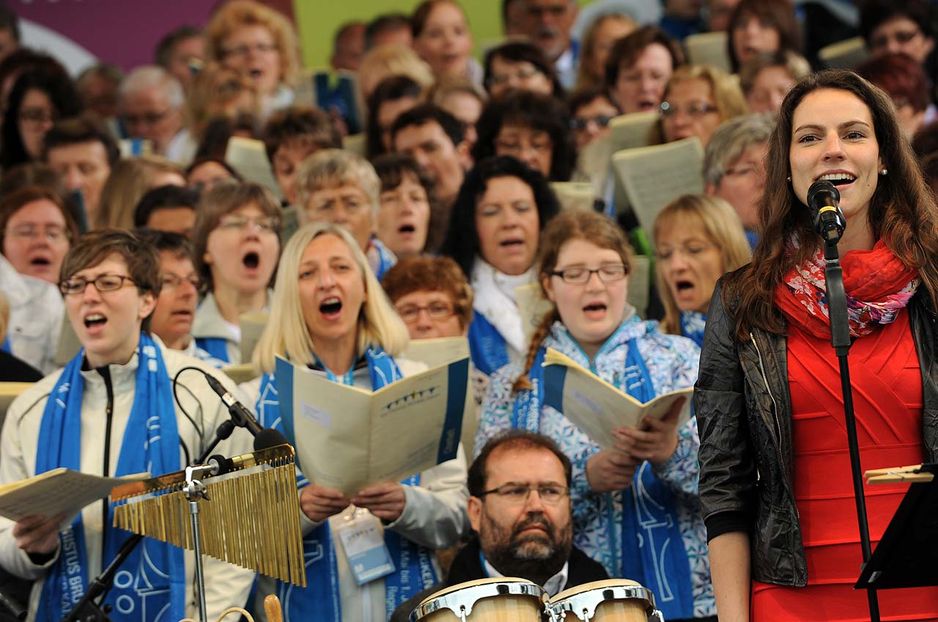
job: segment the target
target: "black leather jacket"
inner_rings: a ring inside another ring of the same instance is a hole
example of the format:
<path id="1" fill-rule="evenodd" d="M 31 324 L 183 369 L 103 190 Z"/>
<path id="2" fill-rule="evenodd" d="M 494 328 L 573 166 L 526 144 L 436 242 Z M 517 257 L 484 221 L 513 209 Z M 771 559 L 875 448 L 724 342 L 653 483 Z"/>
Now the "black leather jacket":
<path id="1" fill-rule="evenodd" d="M 791 586 L 806 586 L 807 571 L 799 520 L 792 490 L 792 436 L 791 405 L 788 381 L 786 337 L 754 329 L 748 341 L 741 343 L 735 338 L 735 323 L 731 311 L 723 306 L 721 281 L 714 292 L 709 312 L 694 400 L 700 438 L 700 497 L 709 540 L 728 532 L 747 532 L 750 537 L 752 580 Z M 926 460 L 933 463 L 938 455 L 938 352 L 936 317 L 923 286 L 909 304 L 911 329 L 920 361 L 923 383 L 923 443 Z"/>

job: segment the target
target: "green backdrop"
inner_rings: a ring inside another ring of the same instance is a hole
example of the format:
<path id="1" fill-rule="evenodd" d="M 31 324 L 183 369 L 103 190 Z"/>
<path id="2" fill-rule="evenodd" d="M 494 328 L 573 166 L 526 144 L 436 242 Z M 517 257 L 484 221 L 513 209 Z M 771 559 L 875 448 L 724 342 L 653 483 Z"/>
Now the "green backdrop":
<path id="1" fill-rule="evenodd" d="M 394 11 L 410 12 L 421 0 L 294 0 L 295 15 L 302 43 L 304 64 L 309 68 L 324 68 L 328 66 L 333 34 L 342 23 L 352 20 L 367 21 L 379 14 Z M 501 38 L 500 0 L 460 0 L 467 14 L 475 40 L 477 53 L 488 44 Z M 589 2 L 580 0 L 582 6 Z"/>

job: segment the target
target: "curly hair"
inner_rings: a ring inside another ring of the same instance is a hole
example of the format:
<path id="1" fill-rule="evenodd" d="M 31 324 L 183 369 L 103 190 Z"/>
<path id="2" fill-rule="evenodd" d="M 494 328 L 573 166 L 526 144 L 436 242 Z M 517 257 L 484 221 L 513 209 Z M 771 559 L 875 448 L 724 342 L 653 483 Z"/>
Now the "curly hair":
<path id="1" fill-rule="evenodd" d="M 262 4 L 251 0 L 232 0 L 221 5 L 210 21 L 205 29 L 206 51 L 209 60 L 222 62 L 224 58 L 224 41 L 238 28 L 245 26 L 261 26 L 266 28 L 272 35 L 280 57 L 281 71 L 280 81 L 290 86 L 296 81 L 301 67 L 297 39 L 294 29 L 286 17 Z"/>
<path id="2" fill-rule="evenodd" d="M 519 126 L 545 132 L 550 136 L 552 147 L 551 165 L 548 177 L 552 181 L 565 181 L 569 180 L 576 162 L 576 152 L 572 134 L 569 129 L 568 112 L 565 104 L 554 97 L 526 91 L 514 91 L 497 100 L 490 101 L 485 107 L 476 125 L 478 139 L 472 150 L 472 157 L 477 162 L 496 154 L 495 142 L 503 126 Z"/>
<path id="3" fill-rule="evenodd" d="M 473 312 L 472 306 L 473 296 L 472 290 L 458 264 L 449 257 L 439 257 L 420 256 L 403 258 L 383 276 L 382 285 L 392 303 L 409 294 L 420 291 L 428 291 L 441 292 L 447 295 L 453 303 L 454 311 L 460 322 L 460 327 L 464 329 L 471 323 Z"/>
<path id="4" fill-rule="evenodd" d="M 478 162 L 475 167 L 468 172 L 458 194 L 453 206 L 447 235 L 441 249 L 441 254 L 451 257 L 458 263 L 466 276 L 470 277 L 473 263 L 480 250 L 480 244 L 475 217 L 478 202 L 485 193 L 490 179 L 505 177 L 516 177 L 531 188 L 537 208 L 540 230 L 560 212 L 560 205 L 544 176 L 511 156 L 493 156 Z"/>

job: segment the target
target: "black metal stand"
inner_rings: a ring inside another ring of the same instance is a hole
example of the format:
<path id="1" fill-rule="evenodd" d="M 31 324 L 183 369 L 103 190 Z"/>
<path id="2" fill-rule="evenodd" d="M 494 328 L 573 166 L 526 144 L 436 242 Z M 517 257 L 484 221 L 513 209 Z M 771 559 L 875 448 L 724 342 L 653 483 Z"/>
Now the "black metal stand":
<path id="1" fill-rule="evenodd" d="M 929 481 L 918 481 L 914 479 L 878 544 L 870 560 L 865 566 L 855 587 L 859 589 L 865 589 L 874 586 L 878 589 L 884 589 L 938 586 L 938 477 Z M 915 471 L 938 476 L 938 464 L 924 464 Z"/>
<path id="2" fill-rule="evenodd" d="M 117 571 L 144 537 L 139 535 L 132 535 L 121 547 L 118 553 L 104 571 L 90 583 L 83 597 L 63 619 L 63 622 L 101 622 L 109 620 L 107 608 L 102 609 L 94 600 L 105 595 L 112 585 Z"/>
<path id="3" fill-rule="evenodd" d="M 864 565 L 871 559 L 871 547 L 858 442 L 848 359 L 849 348 L 851 344 L 842 269 L 836 240 L 825 241 L 825 275 L 831 330 L 831 342 L 839 361 L 845 418 L 858 523 Z M 869 587 L 867 591 L 871 622 L 879 622 L 880 618 L 877 594 L 875 588 Z"/>

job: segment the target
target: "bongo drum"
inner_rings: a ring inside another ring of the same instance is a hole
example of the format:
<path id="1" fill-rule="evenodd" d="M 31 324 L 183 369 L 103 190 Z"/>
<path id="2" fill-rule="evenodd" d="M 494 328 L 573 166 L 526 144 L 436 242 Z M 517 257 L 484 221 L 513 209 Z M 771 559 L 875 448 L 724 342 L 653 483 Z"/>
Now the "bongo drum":
<path id="1" fill-rule="evenodd" d="M 485 578 L 454 585 L 439 591 L 424 599 L 410 615 L 410 622 L 542 622 L 545 618 L 547 597 L 542 588 L 532 582 L 517 578 Z"/>
<path id="2" fill-rule="evenodd" d="M 664 619 L 655 608 L 653 593 L 638 583 L 627 579 L 609 579 L 580 585 L 561 592 L 552 598 L 548 606 L 554 622 L 660 622 Z"/>

